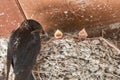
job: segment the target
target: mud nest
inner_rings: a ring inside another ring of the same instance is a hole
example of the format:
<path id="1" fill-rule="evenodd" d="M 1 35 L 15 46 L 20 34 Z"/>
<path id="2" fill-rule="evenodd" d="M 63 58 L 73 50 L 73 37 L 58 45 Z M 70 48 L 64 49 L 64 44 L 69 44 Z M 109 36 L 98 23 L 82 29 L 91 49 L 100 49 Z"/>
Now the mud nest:
<path id="1" fill-rule="evenodd" d="M 33 73 L 36 79 L 37 80 L 120 80 L 120 50 L 113 45 L 108 41 L 109 42 L 106 42 L 107 40 L 103 38 L 95 38 L 87 39 L 83 41 L 81 41 L 75 38 L 69 34 L 70 35 L 66 34 L 65 35 L 62 39 L 56 39 L 52 38 L 48 41 L 42 41 L 42 47 L 41 52 L 38 56 L 36 65 L 34 66 Z M 6 56 L 7 42 L 9 40 L 3 39 L 1 39 L 0 42 L 0 51 L 1 49 L 0 56 L 0 78 L 3 80 L 4 76 L 5 76 Z"/>
<path id="2" fill-rule="evenodd" d="M 50 41 L 46 42 L 44 42 L 42 46 L 41 53 L 38 57 L 37 59 L 37 63 L 33 71 L 37 79 L 38 80 L 119 80 L 120 78 L 120 64 L 119 66 L 120 61 L 119 58 L 120 60 L 119 50 L 117 50 L 113 47 L 110 46 L 103 38 L 89 39 L 82 41 L 77 40 L 72 37 L 68 35 L 65 35 L 63 39 L 55 40 L 54 39 Z"/>

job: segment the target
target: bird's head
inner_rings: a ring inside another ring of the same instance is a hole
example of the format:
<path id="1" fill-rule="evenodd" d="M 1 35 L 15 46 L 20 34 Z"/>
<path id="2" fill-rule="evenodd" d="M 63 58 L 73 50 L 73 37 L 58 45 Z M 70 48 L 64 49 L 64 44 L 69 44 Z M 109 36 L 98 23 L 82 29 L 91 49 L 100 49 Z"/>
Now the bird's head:
<path id="1" fill-rule="evenodd" d="M 47 36 L 47 34 L 43 29 L 40 23 L 32 19 L 26 19 L 28 20 L 24 20 L 21 25 L 22 26 L 23 26 L 30 29 L 32 31 L 34 31 L 42 34 L 43 35 Z"/>
<path id="2" fill-rule="evenodd" d="M 27 19 L 23 21 L 21 25 L 23 27 L 29 28 L 32 32 L 33 31 L 37 30 L 39 32 L 44 33 L 44 31 L 40 23 L 32 19 Z"/>
<path id="3" fill-rule="evenodd" d="M 21 25 L 21 26 L 28 27 L 33 31 L 37 29 L 39 29 L 43 30 L 41 24 L 40 23 L 36 21 L 31 19 L 26 19 L 28 20 L 24 20 Z"/>

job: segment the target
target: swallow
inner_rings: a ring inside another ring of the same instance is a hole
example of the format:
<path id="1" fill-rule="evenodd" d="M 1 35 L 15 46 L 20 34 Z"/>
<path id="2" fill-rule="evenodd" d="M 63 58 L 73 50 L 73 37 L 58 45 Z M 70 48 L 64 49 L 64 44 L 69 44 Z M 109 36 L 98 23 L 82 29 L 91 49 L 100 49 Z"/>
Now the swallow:
<path id="1" fill-rule="evenodd" d="M 40 53 L 41 45 L 41 41 L 40 34 L 44 34 L 44 31 L 41 25 L 41 24 L 34 20 L 30 19 L 26 19 L 26 21 L 25 19 L 17 29 L 13 31 L 11 35 L 8 43 L 7 56 L 7 77 L 6 75 L 7 79 L 6 80 L 10 79 L 9 78 L 10 67 L 12 64 L 12 66 L 15 76 L 14 80 L 35 80 L 35 79 L 32 73 L 32 69 L 34 65 L 36 62 L 37 55 Z"/>

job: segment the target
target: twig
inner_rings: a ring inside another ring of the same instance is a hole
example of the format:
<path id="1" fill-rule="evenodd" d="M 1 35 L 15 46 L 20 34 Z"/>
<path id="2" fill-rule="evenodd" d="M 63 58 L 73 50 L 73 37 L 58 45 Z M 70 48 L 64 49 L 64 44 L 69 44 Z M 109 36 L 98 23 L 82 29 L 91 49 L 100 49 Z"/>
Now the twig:
<path id="1" fill-rule="evenodd" d="M 41 75 L 40 77 L 40 72 L 37 73 L 37 74 L 40 80 L 42 80 Z M 41 68 L 37 67 L 38 71 L 40 71 L 40 69 Z"/>
<path id="2" fill-rule="evenodd" d="M 102 28 L 102 37 L 104 37 L 105 32 Z"/>
<path id="3" fill-rule="evenodd" d="M 101 37 L 99 38 L 102 39 L 104 41 L 111 47 L 118 51 L 119 54 L 120 52 L 120 51 L 117 47 L 106 40 L 105 38 Z"/>
<path id="4" fill-rule="evenodd" d="M 26 17 L 24 12 L 18 0 L 15 0 L 18 7 L 20 11 L 20 12 L 25 20 L 28 18 Z"/>

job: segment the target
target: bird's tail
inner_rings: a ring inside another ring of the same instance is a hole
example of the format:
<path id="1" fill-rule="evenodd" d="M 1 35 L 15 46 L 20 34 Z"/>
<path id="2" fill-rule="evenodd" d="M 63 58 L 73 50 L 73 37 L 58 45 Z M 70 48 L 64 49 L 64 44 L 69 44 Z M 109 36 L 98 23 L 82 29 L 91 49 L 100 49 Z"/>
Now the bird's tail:
<path id="1" fill-rule="evenodd" d="M 10 66 L 10 60 L 7 59 L 7 73 L 6 80 L 10 79 L 9 78 Z"/>
<path id="2" fill-rule="evenodd" d="M 15 74 L 15 79 L 13 80 L 35 80 L 34 75 L 33 77 L 32 71 L 29 75 L 29 73 L 25 73 L 24 75 L 24 73 L 20 74 Z"/>
<path id="3" fill-rule="evenodd" d="M 32 73 L 31 74 L 29 80 L 35 80 L 35 79 Z"/>

